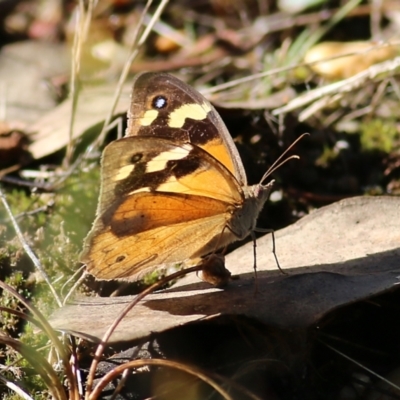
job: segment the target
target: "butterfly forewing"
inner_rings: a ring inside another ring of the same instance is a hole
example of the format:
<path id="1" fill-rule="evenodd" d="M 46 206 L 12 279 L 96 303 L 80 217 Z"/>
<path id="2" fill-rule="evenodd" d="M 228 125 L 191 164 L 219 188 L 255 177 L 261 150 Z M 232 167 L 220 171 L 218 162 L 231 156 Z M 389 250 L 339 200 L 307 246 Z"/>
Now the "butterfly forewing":
<path id="1" fill-rule="evenodd" d="M 170 192 L 203 196 L 229 203 L 241 202 L 243 196 L 241 186 L 227 169 L 205 151 L 189 143 L 179 144 L 163 138 L 155 137 L 127 137 L 110 143 L 104 151 L 102 159 L 102 191 L 99 206 L 103 208 L 110 204 L 109 198 L 113 198 L 113 204 L 123 200 L 124 196 L 144 191 L 151 192 Z"/>
<path id="2" fill-rule="evenodd" d="M 245 172 L 235 145 L 224 123 L 214 108 L 201 94 L 171 75 L 162 73 L 142 73 L 134 80 L 131 105 L 128 115 L 129 119 L 126 136 L 160 136 L 174 141 L 191 143 L 205 150 L 215 158 L 231 172 L 242 186 L 247 184 Z"/>

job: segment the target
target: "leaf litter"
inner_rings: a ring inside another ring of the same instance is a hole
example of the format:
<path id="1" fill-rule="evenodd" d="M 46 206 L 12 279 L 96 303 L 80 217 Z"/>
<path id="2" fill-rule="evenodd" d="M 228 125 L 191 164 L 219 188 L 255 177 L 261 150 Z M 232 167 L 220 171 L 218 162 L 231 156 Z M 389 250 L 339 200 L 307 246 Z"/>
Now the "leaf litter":
<path id="1" fill-rule="evenodd" d="M 395 56 L 352 77 L 332 83 L 305 68 L 301 58 L 325 34 L 328 40 L 340 40 L 341 32 L 349 33 L 347 40 L 361 40 L 348 28 L 357 23 L 365 32 L 362 41 L 372 43 L 364 21 L 376 21 L 377 10 L 353 0 L 347 7 L 283 16 L 272 11 L 256 19 L 252 7 L 245 7 L 240 18 L 236 9 L 213 1 L 209 13 L 177 4 L 167 7 L 154 31 L 156 37 L 168 36 L 165 25 L 194 44 L 192 50 L 148 40 L 130 70 L 172 70 L 201 89 L 221 90 L 213 97 L 238 144 L 251 182 L 256 181 L 292 140 L 305 131 L 311 132 L 311 138 L 298 145 L 299 162 L 286 165 L 276 173 L 277 186 L 271 203 L 260 217 L 260 226 L 275 227 L 276 249 L 280 264 L 289 275 L 280 275 L 276 270 L 270 234 L 257 240 L 257 294 L 254 293 L 253 250 L 251 242 L 226 255 L 226 265 L 235 277 L 225 289 L 212 288 L 192 274 L 182 279 L 172 287 L 145 297 L 120 323 L 111 337 L 111 343 L 121 349 L 122 354 L 106 348 L 110 361 L 99 365 L 99 374 L 114 370 L 118 358 L 124 362 L 133 358 L 163 358 L 196 365 L 210 375 L 218 373 L 226 377 L 218 382 L 231 386 L 234 398 L 252 397 L 244 388 L 249 386 L 261 399 L 272 393 L 278 398 L 295 398 L 300 393 L 307 398 L 339 398 L 347 392 L 369 395 L 380 378 L 367 372 L 371 370 L 393 377 L 400 357 L 392 349 L 399 334 L 393 324 L 398 296 L 397 290 L 400 234 L 398 230 L 399 202 L 395 195 L 399 193 L 398 74 Z M 19 184 L 62 190 L 69 206 L 65 206 L 58 190 L 54 195 L 55 210 L 42 206 L 46 193 L 33 195 L 26 188 L 13 209 L 27 216 L 21 222 L 28 238 L 41 238 L 41 233 L 28 222 L 46 221 L 43 229 L 56 232 L 51 220 L 60 208 L 86 217 L 76 227 L 64 216 L 68 229 L 60 234 L 51 250 L 61 252 L 56 256 L 39 251 L 59 290 L 75 272 L 61 259 L 78 253 L 84 231 L 88 230 L 99 178 L 93 173 L 97 168 L 97 162 L 85 157 L 60 185 L 52 185 L 63 172 L 62 151 L 74 139 L 75 157 L 96 137 L 113 101 L 113 80 L 122 64 L 93 61 L 91 51 L 85 51 L 86 64 L 82 70 L 80 96 L 77 101 L 73 135 L 68 129 L 73 102 L 69 98 L 56 107 L 53 97 L 38 98 L 40 83 L 49 76 L 69 73 L 63 61 L 59 70 L 40 69 L 40 78 L 11 93 L 19 99 L 34 100 L 6 117 L 25 122 L 32 162 L 28 168 L 38 168 L 36 176 L 45 176 L 46 185 L 27 177 L 36 175 L 16 158 L 10 161 L 12 175 L 5 176 L 7 197 L 13 202 L 11 190 Z M 54 327 L 97 342 L 130 297 L 82 298 L 54 312 L 50 320 Z M 149 372 L 142 371 L 126 382 L 127 391 L 149 393 L 148 379 L 153 380 L 157 396 L 184 387 L 203 399 L 207 390 L 170 366 L 152 366 Z M 131 34 L 126 27 L 130 17 L 138 21 L 142 10 L 133 7 L 127 15 L 116 8 L 118 29 L 125 30 L 126 38 L 107 31 L 88 41 L 92 46 L 117 35 L 117 44 L 126 48 Z M 27 260 L 17 255 L 7 219 L 3 217 L 4 233 L 3 271 L 9 270 L 11 253 L 19 270 Z M 56 33 L 55 24 L 64 22 L 56 12 L 49 20 L 38 11 L 36 25 L 26 31 L 33 37 Z M 394 14 L 397 4 L 385 0 L 380 11 L 390 23 L 379 31 L 386 40 L 396 25 Z M 92 15 L 95 28 L 107 26 L 109 6 L 105 1 Z M 122 87 L 122 98 L 113 113 L 117 116 L 127 112 L 129 83 Z M 21 76 L 36 78 L 29 63 L 20 63 Z M 229 88 L 222 89 L 227 82 L 250 78 L 254 79 Z M 34 8 L 17 8 L 13 16 L 36 12 Z M 192 29 L 179 23 L 176 15 L 184 14 Z M 38 200 L 40 204 L 37 221 L 30 213 Z M 277 21 L 285 21 L 271 28 L 262 18 Z M 59 56 L 43 54 L 42 60 L 59 60 Z M 349 361 L 333 351 L 339 349 L 354 361 Z M 221 21 L 224 29 L 214 30 L 214 24 Z M 6 25 L 16 27 L 15 20 L 6 19 Z M 31 297 L 40 304 L 38 290 Z M 384 195 L 376 197 L 353 197 L 367 194 Z M 317 374 L 304 369 L 311 364 Z M 7 73 L 14 68 L 2 63 Z M 387 44 L 376 42 L 377 50 Z M 16 46 L 15 55 L 24 54 Z M 16 101 L 9 97 L 11 107 Z"/>

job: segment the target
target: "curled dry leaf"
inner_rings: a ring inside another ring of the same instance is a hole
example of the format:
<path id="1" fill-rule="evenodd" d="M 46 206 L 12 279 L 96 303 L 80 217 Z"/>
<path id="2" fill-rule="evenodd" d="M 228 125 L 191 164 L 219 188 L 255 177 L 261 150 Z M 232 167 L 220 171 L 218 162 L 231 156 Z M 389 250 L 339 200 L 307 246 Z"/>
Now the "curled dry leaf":
<path id="1" fill-rule="evenodd" d="M 369 41 L 354 41 L 352 42 L 324 42 L 316 45 L 308 50 L 304 58 L 304 63 L 316 63 L 309 66 L 313 71 L 326 78 L 331 79 L 341 79 L 350 77 L 368 68 L 372 65 L 392 58 L 398 54 L 399 48 L 395 44 L 376 43 Z M 344 56 L 339 58 L 325 61 L 325 60 L 333 57 L 337 57 L 342 55 Z"/>

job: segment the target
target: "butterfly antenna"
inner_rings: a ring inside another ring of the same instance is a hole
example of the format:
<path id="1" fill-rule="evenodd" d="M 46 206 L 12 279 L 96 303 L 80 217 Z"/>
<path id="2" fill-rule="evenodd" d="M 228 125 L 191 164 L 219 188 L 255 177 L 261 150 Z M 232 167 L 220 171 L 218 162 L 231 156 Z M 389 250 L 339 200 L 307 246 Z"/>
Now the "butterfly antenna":
<path id="1" fill-rule="evenodd" d="M 297 155 L 293 155 L 287 158 L 282 161 L 282 159 L 300 140 L 309 135 L 309 133 L 304 133 L 296 139 L 278 158 L 270 167 L 263 176 L 260 182 L 261 183 L 269 176 L 291 159 L 298 159 L 301 158 Z"/>

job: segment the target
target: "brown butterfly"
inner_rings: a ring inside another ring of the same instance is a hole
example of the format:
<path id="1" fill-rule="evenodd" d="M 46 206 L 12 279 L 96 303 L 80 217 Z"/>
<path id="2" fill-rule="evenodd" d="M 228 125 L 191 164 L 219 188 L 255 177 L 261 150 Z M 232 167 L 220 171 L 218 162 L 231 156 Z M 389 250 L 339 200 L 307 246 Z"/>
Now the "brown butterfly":
<path id="1" fill-rule="evenodd" d="M 160 266 L 196 260 L 250 234 L 255 228 L 257 218 L 271 191 L 272 183 L 248 186 L 243 164 L 227 128 L 214 108 L 201 94 L 175 77 L 165 73 L 142 73 L 134 81 L 126 136 L 109 144 L 102 154 L 101 188 L 97 214 L 91 231 L 85 241 L 81 261 L 87 265 L 87 271 L 97 278 L 106 280 L 119 279 L 134 281 Z"/>

